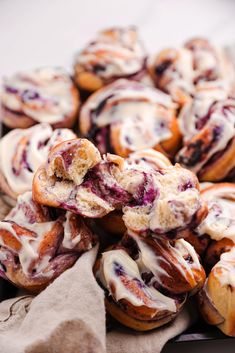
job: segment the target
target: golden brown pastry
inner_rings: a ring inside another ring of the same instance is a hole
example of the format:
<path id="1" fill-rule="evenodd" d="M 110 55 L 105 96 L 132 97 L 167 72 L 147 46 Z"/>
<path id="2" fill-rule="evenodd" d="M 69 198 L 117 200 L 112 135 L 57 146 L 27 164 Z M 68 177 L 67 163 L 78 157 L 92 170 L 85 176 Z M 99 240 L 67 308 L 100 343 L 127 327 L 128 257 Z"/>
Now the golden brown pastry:
<path id="1" fill-rule="evenodd" d="M 17 73 L 10 77 L 4 80 L 1 96 L 1 116 L 4 124 L 11 128 L 27 128 L 38 123 L 48 123 L 54 128 L 60 128 L 64 127 L 69 128 L 73 126 L 77 116 L 80 103 L 79 94 L 68 73 L 61 68 L 55 67 L 44 67 L 33 70 Z"/>
<path id="2" fill-rule="evenodd" d="M 203 317 L 209 324 L 217 326 L 226 335 L 235 337 L 235 316 L 234 312 L 235 300 L 234 290 L 235 284 L 235 276 L 234 272 L 235 266 L 235 246 L 231 250 L 221 255 L 220 261 L 215 265 L 209 275 L 204 287 L 199 294 L 199 308 Z"/>
<path id="3" fill-rule="evenodd" d="M 64 271 L 72 266 L 82 253 L 90 249 L 97 241 L 96 237 L 85 224 L 82 218 L 69 212 L 53 209 L 40 205 L 33 201 L 31 192 L 27 192 L 18 197 L 16 205 L 0 224 L 0 276 L 10 281 L 17 286 L 36 293 L 42 290 Z"/>
<path id="4" fill-rule="evenodd" d="M 46 162 L 47 156 L 52 147 L 61 142 L 76 137 L 76 136 L 70 129 L 57 129 L 53 131 L 50 125 L 46 123 L 42 123 L 27 129 L 15 129 L 6 134 L 0 141 L 0 187 L 2 191 L 7 197 L 6 201 L 14 205 L 16 201 L 17 196 L 32 189 L 32 182 L 34 173 L 42 163 Z"/>
<path id="5" fill-rule="evenodd" d="M 207 40 L 203 38 L 195 38 L 190 40 L 181 48 L 169 48 L 163 50 L 153 58 L 149 60 L 148 67 L 151 76 L 155 83 L 156 87 L 171 95 L 174 101 L 180 104 L 181 106 L 190 101 L 193 96 L 194 97 L 196 85 L 207 82 L 211 83 L 224 81 L 228 87 L 231 87 L 234 82 L 235 75 L 233 66 L 223 50 L 214 46 Z"/>
<path id="6" fill-rule="evenodd" d="M 105 30 L 101 32 L 81 51 L 75 56 L 74 71 L 74 80 L 81 89 L 92 92 L 113 81 L 119 78 L 126 78 L 138 80 L 142 80 L 147 75 L 145 66 L 146 60 L 146 52 L 139 38 L 137 30 L 133 27 L 121 28 L 116 27 Z"/>
<path id="7" fill-rule="evenodd" d="M 181 139 L 175 110 L 176 106 L 168 95 L 152 87 L 146 86 L 138 82 L 121 79 L 107 86 L 91 95 L 82 107 L 79 120 L 80 124 L 80 130 L 83 136 L 93 140 L 101 153 L 111 152 L 126 158 L 131 153 L 141 149 L 152 148 L 157 150 L 172 158 L 180 147 Z"/>
<path id="8" fill-rule="evenodd" d="M 158 171 L 152 170 L 148 172 L 135 168 L 126 168 L 124 159 L 114 155 L 108 154 L 101 158 L 99 151 L 91 142 L 85 139 L 76 139 L 66 141 L 54 147 L 49 154 L 47 164 L 40 167 L 35 175 L 33 183 L 33 196 L 36 201 L 44 205 L 63 208 L 90 218 L 101 218 L 112 211 L 122 209 L 124 223 L 128 229 L 145 236 L 152 234 L 157 237 L 170 238 L 178 237 L 178 232 L 188 227 L 196 227 L 207 214 L 207 207 L 200 199 L 198 180 L 194 174 L 178 165 L 165 168 Z"/>
<path id="9" fill-rule="evenodd" d="M 129 168 L 136 169 L 144 171 L 158 171 L 172 165 L 170 161 L 166 156 L 159 152 L 155 150 L 151 149 L 144 149 L 131 153 L 125 161 L 125 168 Z M 116 210 L 95 221 L 103 230 L 110 234 L 121 236 L 125 233 L 126 229 L 125 225 L 122 219 L 123 214 L 121 210 Z"/>
<path id="10" fill-rule="evenodd" d="M 222 180 L 228 176 L 233 172 L 235 165 L 234 155 L 235 151 L 235 99 L 231 97 L 224 87 L 220 85 L 213 85 L 207 86 L 203 85 L 198 90 L 193 100 L 189 103 L 185 105 L 180 115 L 179 120 L 180 128 L 183 135 L 183 146 L 176 156 L 176 160 L 183 166 L 191 170 L 197 174 L 200 181 L 208 181 L 213 182 Z"/>
<path id="11" fill-rule="evenodd" d="M 149 238 L 142 238 L 133 233 L 128 233 L 119 245 L 108 250 L 103 253 L 95 266 L 95 272 L 97 280 L 101 285 L 105 292 L 105 301 L 107 311 L 117 320 L 126 326 L 139 331 L 146 331 L 160 326 L 172 320 L 180 311 L 188 293 L 198 291 L 202 286 L 205 279 L 205 274 L 195 251 L 191 245 L 182 239 L 173 242 L 159 241 Z"/>

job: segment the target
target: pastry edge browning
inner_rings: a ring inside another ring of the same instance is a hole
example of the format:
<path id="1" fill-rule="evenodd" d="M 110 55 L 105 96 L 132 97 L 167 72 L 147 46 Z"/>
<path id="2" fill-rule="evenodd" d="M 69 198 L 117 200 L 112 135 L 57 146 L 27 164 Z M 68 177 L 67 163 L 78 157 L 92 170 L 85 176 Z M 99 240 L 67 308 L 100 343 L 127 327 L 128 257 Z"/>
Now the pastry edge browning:
<path id="1" fill-rule="evenodd" d="M 144 321 L 130 316 L 122 310 L 122 308 L 111 299 L 106 297 L 105 299 L 105 303 L 106 309 L 110 314 L 114 318 L 125 326 L 126 326 L 137 331 L 148 331 L 162 326 L 168 323 L 174 319 L 178 314 L 182 307 L 175 313 L 170 313 L 163 317 L 150 320 L 144 320 Z"/>

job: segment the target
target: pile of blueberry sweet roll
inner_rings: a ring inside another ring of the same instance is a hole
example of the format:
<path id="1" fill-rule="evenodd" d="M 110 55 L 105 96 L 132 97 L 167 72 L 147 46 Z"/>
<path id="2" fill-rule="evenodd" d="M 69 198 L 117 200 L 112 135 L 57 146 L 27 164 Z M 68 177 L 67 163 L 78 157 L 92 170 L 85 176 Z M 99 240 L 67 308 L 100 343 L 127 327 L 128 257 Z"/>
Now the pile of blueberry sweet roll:
<path id="1" fill-rule="evenodd" d="M 66 270 L 72 267 L 82 254 L 96 246 L 99 250 L 93 271 L 96 279 L 104 292 L 107 313 L 122 324 L 137 331 L 151 330 L 170 322 L 179 314 L 189 297 L 193 296 L 204 319 L 229 336 L 235 335 L 235 68 L 225 52 L 204 38 L 193 38 L 180 47 L 165 48 L 153 56 L 147 53 L 135 27 L 105 29 L 100 32 L 75 55 L 72 75 L 61 67 L 43 67 L 15 73 L 3 80 L 0 96 L 0 117 L 4 125 L 4 135 L 0 140 L 0 183 L 1 197 L 12 209 L 0 222 L 0 276 L 17 286 L 33 293 L 39 293 Z"/>

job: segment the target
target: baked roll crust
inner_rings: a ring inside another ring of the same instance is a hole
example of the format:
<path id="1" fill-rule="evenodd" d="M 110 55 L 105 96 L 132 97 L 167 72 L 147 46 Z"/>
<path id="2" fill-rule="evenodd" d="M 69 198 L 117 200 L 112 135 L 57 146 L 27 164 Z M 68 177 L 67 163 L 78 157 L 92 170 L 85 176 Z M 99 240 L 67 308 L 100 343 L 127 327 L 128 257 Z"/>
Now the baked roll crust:
<path id="1" fill-rule="evenodd" d="M 77 117 L 80 101 L 79 94 L 69 75 L 61 68 L 45 67 L 18 73 L 4 80 L 1 97 L 1 114 L 4 124 L 11 128 L 27 128 L 38 123 L 48 123 L 54 128 L 72 127 Z"/>
<path id="2" fill-rule="evenodd" d="M 151 172 L 152 171 L 158 171 L 164 168 L 166 168 L 172 165 L 170 161 L 166 156 L 159 152 L 155 150 L 151 149 L 145 149 L 143 150 L 137 151 L 130 154 L 128 158 L 125 161 L 125 168 L 129 168 L 134 169 Z M 123 214 L 121 210 L 116 210 L 103 217 L 96 220 L 96 223 L 105 231 L 110 234 L 115 234 L 113 235 L 121 236 L 125 233 L 126 229 L 125 225 L 122 218 Z"/>
<path id="3" fill-rule="evenodd" d="M 74 80 L 81 89 L 92 92 L 97 90 L 103 86 L 119 78 L 126 78 L 140 80 L 146 76 L 146 70 L 145 66 L 146 60 L 146 53 L 137 31 L 135 27 L 120 28 L 116 27 L 102 31 L 81 51 L 75 56 L 74 71 Z"/>
<path id="4" fill-rule="evenodd" d="M 76 136 L 70 129 L 57 129 L 53 131 L 50 125 L 46 123 L 42 123 L 27 129 L 14 129 L 0 139 L 0 187 L 4 194 L 8 196 L 7 201 L 14 205 L 17 197 L 17 196 L 32 189 L 32 182 L 34 174 L 40 165 L 46 161 L 48 154 L 52 147 L 61 142 L 76 137 Z"/>
<path id="5" fill-rule="evenodd" d="M 114 318 L 126 326 L 141 331 L 150 330 L 160 326 L 172 320 L 179 313 L 186 298 L 188 292 L 193 291 L 196 287 L 200 288 L 203 284 L 205 277 L 204 271 L 193 248 L 183 240 L 176 240 L 173 245 L 168 242 L 157 241 L 150 238 L 144 239 L 133 233 L 128 233 L 121 242 L 120 244 L 104 252 L 97 261 L 94 270 L 98 281 L 104 289 L 106 297 L 106 309 Z"/>
<path id="6" fill-rule="evenodd" d="M 149 60 L 148 65 L 148 69 L 153 80 L 158 88 L 171 95 L 174 101 L 178 103 L 182 106 L 191 100 L 195 93 L 195 89 L 202 83 L 224 82 L 226 86 L 231 88 L 234 83 L 235 76 L 233 66 L 223 50 L 214 46 L 207 40 L 203 38 L 195 38 L 188 41 L 183 47 L 177 48 L 170 48 L 162 50 L 159 54 Z"/>
<path id="7" fill-rule="evenodd" d="M 33 196 L 36 201 L 44 205 L 63 208 L 90 218 L 101 218 L 112 211 L 122 209 L 124 222 L 127 228 L 144 236 L 152 234 L 157 237 L 176 238 L 180 230 L 190 227 L 196 227 L 207 214 L 207 206 L 200 200 L 198 180 L 194 174 L 178 165 L 165 168 L 158 171 L 153 170 L 148 172 L 134 168 L 126 168 L 124 158 L 109 154 L 101 158 L 99 151 L 91 142 L 85 139 L 75 139 L 58 144 L 49 154 L 47 164 L 40 167 L 33 180 Z"/>
<path id="8" fill-rule="evenodd" d="M 130 153 L 141 149 L 152 148 L 172 157 L 180 147 L 181 137 L 176 118 L 175 105 L 169 96 L 151 87 L 146 86 L 140 83 L 121 79 L 107 86 L 90 96 L 81 109 L 79 121 L 81 134 L 94 141 L 101 153 L 115 153 L 123 157 L 127 157 Z"/>
<path id="9" fill-rule="evenodd" d="M 10 281 L 17 286 L 32 292 L 36 293 L 42 290 L 64 271 L 73 265 L 82 253 L 92 248 L 97 242 L 96 236 L 92 232 L 85 224 L 82 218 L 69 212 L 64 212 L 60 210 L 50 209 L 48 207 L 42 206 L 33 201 L 31 192 L 27 192 L 18 197 L 17 204 L 0 224 L 0 276 Z"/>
<path id="10" fill-rule="evenodd" d="M 203 86 L 196 94 L 194 98 L 190 103 L 186 104 L 181 113 L 179 119 L 180 128 L 183 135 L 183 146 L 176 156 L 176 160 L 183 166 L 191 170 L 197 174 L 200 181 L 209 181 L 211 182 L 220 181 L 227 177 L 233 170 L 235 166 L 234 158 L 235 146 L 235 132 L 234 128 L 235 114 L 235 99 L 229 96 L 229 94 L 222 86 L 212 86 L 208 87 Z"/>
<path id="11" fill-rule="evenodd" d="M 215 265 L 209 275 L 205 285 L 201 292 L 199 294 L 199 308 L 204 319 L 209 323 L 216 326 L 224 333 L 229 336 L 235 336 L 235 320 L 234 307 L 235 303 L 234 292 L 234 277 L 235 255 L 235 246 L 231 250 L 221 255 L 220 261 Z"/>

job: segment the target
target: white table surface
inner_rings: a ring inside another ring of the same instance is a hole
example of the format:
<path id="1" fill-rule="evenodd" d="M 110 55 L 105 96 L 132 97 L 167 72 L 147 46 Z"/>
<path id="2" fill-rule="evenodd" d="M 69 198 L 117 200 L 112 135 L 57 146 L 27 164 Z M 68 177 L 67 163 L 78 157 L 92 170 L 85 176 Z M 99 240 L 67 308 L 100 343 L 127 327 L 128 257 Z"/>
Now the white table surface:
<path id="1" fill-rule="evenodd" d="M 137 25 L 149 51 L 153 52 L 165 46 L 178 45 L 192 36 L 206 36 L 221 45 L 235 43 L 235 0 L 110 0 L 0 0 L 0 78 L 19 70 L 44 65 L 62 65 L 70 69 L 73 61 L 73 54 L 89 40 L 97 30 L 110 26 L 119 25 Z M 169 346 L 162 352 L 169 353 L 181 352 L 186 353 L 207 353 L 211 351 L 215 353 L 234 353 L 235 341 L 231 340 L 192 343 L 188 344 L 184 343 Z"/>

